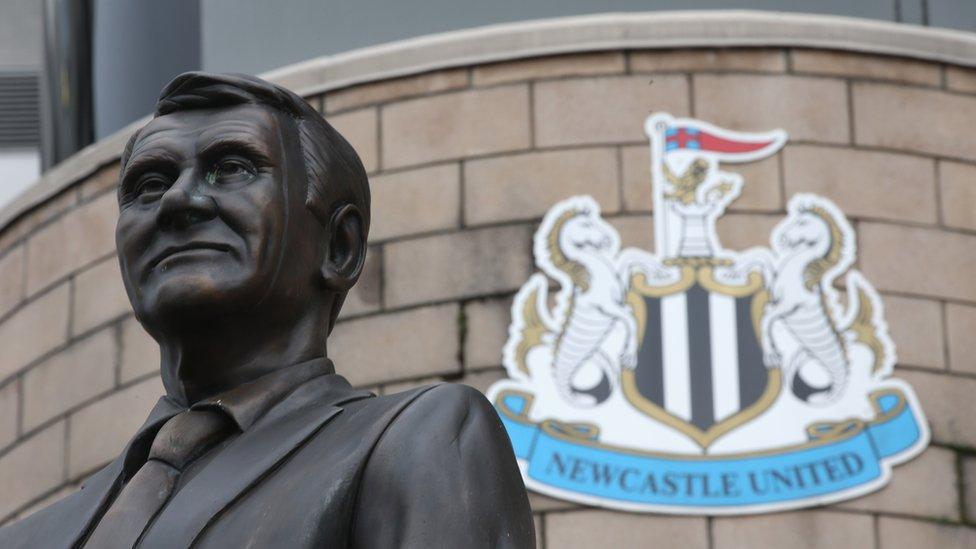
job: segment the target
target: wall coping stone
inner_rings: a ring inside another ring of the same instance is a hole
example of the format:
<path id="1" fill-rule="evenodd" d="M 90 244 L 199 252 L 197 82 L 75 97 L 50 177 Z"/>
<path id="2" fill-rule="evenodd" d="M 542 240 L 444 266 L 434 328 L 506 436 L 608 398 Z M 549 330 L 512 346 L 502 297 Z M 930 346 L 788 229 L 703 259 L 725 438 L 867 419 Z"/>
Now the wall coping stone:
<path id="1" fill-rule="evenodd" d="M 615 13 L 566 17 L 485 26 L 429 35 L 320 57 L 264 73 L 263 77 L 289 88 L 306 97 L 343 87 L 442 69 L 548 55 L 627 49 L 660 49 L 726 47 L 792 47 L 817 48 L 908 57 L 923 60 L 976 67 L 976 33 L 847 17 L 744 10 L 702 10 L 637 13 Z M 45 172 L 26 192 L 0 210 L 0 233 L 26 212 L 117 159 L 130 134 L 147 122 L 148 116 L 87 147 Z"/>

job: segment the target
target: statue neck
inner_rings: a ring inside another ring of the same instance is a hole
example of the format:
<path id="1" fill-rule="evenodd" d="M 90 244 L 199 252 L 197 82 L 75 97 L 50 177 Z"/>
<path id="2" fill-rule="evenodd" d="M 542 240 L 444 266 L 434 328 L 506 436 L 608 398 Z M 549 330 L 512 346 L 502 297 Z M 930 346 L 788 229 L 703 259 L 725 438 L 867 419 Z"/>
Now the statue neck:
<path id="1" fill-rule="evenodd" d="M 326 335 L 328 316 L 326 312 L 324 320 L 319 313 L 307 315 L 296 322 L 273 324 L 259 315 L 246 315 L 242 318 L 230 319 L 208 319 L 190 326 L 184 324 L 179 332 L 158 337 L 161 353 L 161 377 L 168 396 L 185 406 L 217 395 L 284 367 L 316 358 L 326 358 Z"/>

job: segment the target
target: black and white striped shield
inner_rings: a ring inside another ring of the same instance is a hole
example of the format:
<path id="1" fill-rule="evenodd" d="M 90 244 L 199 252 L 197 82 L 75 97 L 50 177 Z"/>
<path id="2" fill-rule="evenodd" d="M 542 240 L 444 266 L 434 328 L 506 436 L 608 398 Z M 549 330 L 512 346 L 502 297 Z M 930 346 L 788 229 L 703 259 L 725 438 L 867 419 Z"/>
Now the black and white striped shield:
<path id="1" fill-rule="evenodd" d="M 622 381 L 625 395 L 634 406 L 647 414 L 684 432 L 706 449 L 717 438 L 759 414 L 771 404 L 780 388 L 780 371 L 763 365 L 759 319 L 766 296 L 760 278 L 752 278 L 755 283 L 744 286 L 725 286 L 711 278 L 711 268 L 686 268 L 683 281 L 664 289 L 636 285 L 630 300 L 642 327 L 637 367 L 623 372 Z"/>

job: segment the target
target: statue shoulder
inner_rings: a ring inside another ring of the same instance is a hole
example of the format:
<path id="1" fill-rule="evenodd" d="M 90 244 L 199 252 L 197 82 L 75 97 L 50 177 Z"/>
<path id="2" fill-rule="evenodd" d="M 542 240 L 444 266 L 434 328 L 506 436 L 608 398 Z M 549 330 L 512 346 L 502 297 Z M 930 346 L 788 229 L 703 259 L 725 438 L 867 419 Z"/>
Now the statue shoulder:
<path id="1" fill-rule="evenodd" d="M 387 425 L 368 460 L 367 474 L 404 483 L 403 488 L 410 490 L 416 489 L 410 477 L 405 471 L 419 472 L 433 469 L 449 475 L 451 469 L 481 460 L 494 458 L 514 460 L 508 437 L 496 412 L 484 395 L 472 387 L 460 384 L 444 383 L 409 390 L 403 393 L 380 397 L 380 399 L 402 399 L 395 418 Z"/>
<path id="2" fill-rule="evenodd" d="M 525 490 L 506 431 L 489 401 L 477 389 L 457 384 L 443 384 L 412 390 L 410 400 L 380 438 L 366 466 L 362 480 L 353 538 L 356 542 L 369 547 L 395 546 L 404 539 L 414 540 L 416 546 L 473 547 L 533 547 L 533 524 Z M 397 501 L 394 511 L 375 502 Z"/>
<path id="3" fill-rule="evenodd" d="M 417 388 L 379 398 L 400 400 L 399 412 L 386 429 L 375 451 L 381 452 L 392 450 L 414 454 L 418 458 L 430 453 L 441 453 L 452 447 L 463 453 L 483 451 L 486 446 L 506 448 L 511 452 L 507 436 L 494 408 L 483 394 L 474 388 L 462 384 L 442 383 Z"/>
<path id="4" fill-rule="evenodd" d="M 423 425 L 427 429 L 456 431 L 485 417 L 490 418 L 497 418 L 493 407 L 482 393 L 467 385 L 451 383 L 440 383 L 416 388 L 390 396 L 410 399 L 398 422 Z"/>

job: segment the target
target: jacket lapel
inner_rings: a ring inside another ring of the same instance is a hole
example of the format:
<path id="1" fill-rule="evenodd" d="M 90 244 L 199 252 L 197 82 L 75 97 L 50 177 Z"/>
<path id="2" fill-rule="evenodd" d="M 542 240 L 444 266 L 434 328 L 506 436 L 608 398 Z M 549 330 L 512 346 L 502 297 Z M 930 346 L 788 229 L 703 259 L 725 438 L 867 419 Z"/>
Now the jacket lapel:
<path id="1" fill-rule="evenodd" d="M 157 402 L 146 421 L 126 446 L 120 456 L 85 482 L 80 489 L 81 493 L 88 492 L 84 506 L 85 512 L 79 515 L 78 527 L 73 534 L 73 546 L 80 546 L 109 506 L 122 483 L 138 470 L 145 458 L 145 454 L 158 428 L 181 409 L 162 396 Z"/>
<path id="2" fill-rule="evenodd" d="M 167 503 L 163 511 L 140 543 L 140 547 L 151 548 L 190 547 L 209 524 L 213 522 L 221 511 L 262 480 L 270 470 L 300 447 L 334 417 L 342 411 L 341 404 L 372 395 L 364 391 L 354 391 L 340 375 L 324 375 L 309 381 L 297 389 L 224 449 Z"/>
<path id="3" fill-rule="evenodd" d="M 163 423 L 181 411 L 181 409 L 163 396 L 157 402 L 146 421 L 127 445 L 119 457 L 108 466 L 92 477 L 82 485 L 81 492 L 88 491 L 91 504 L 86 506 L 86 511 L 81 527 L 74 537 L 74 545 L 79 546 L 87 537 L 111 503 L 120 486 L 138 470 L 144 460 L 149 445 Z"/>

